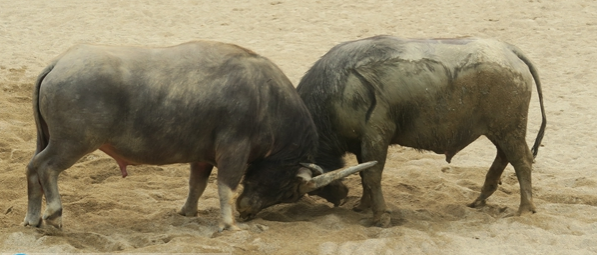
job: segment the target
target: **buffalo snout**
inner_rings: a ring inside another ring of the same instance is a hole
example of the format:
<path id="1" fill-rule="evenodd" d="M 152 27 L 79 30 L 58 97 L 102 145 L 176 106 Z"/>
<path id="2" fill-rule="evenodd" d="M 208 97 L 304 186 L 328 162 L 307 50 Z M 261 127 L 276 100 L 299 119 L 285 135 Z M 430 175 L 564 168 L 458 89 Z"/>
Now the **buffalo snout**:
<path id="1" fill-rule="evenodd" d="M 242 195 L 238 198 L 237 203 L 237 208 L 236 208 L 239 213 L 239 219 L 242 221 L 248 221 L 253 219 L 262 208 L 261 208 L 259 199 L 246 197 Z"/>

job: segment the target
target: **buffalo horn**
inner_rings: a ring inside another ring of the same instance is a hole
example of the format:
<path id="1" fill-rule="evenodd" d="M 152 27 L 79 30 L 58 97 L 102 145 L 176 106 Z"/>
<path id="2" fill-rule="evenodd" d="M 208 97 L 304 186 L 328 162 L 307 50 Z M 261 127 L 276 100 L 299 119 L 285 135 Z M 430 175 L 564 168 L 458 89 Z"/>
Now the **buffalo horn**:
<path id="1" fill-rule="evenodd" d="M 323 169 L 319 166 L 315 164 L 311 163 L 301 163 L 299 164 L 307 168 L 317 172 L 320 173 L 317 175 L 320 175 L 324 173 Z"/>
<path id="2" fill-rule="evenodd" d="M 307 182 L 303 183 L 301 187 L 301 192 L 307 193 L 327 185 L 333 181 L 343 178 L 357 172 L 364 170 L 373 166 L 377 164 L 377 160 L 364 163 L 360 164 L 359 165 L 337 170 L 319 175 L 314 177 Z"/>

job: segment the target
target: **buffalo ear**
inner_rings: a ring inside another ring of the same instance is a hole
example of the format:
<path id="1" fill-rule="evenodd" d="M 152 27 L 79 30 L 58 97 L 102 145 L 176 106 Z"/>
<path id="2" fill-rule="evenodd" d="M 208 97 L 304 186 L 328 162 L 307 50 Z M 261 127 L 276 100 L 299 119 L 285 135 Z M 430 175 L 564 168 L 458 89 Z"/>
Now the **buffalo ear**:
<path id="1" fill-rule="evenodd" d="M 301 193 L 307 193 L 327 185 L 333 181 L 340 179 L 352 174 L 369 168 L 377 164 L 377 161 L 372 161 L 364 163 L 355 166 L 341 169 L 319 175 L 311 178 L 302 183 L 300 189 L 299 189 Z M 302 167 L 299 171 L 299 174 L 301 174 Z"/>

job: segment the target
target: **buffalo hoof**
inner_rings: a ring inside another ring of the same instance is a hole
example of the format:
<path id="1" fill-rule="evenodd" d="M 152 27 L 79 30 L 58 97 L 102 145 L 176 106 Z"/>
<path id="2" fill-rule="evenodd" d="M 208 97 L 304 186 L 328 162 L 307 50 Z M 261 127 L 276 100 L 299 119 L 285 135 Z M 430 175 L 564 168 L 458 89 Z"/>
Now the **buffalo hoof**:
<path id="1" fill-rule="evenodd" d="M 536 209 L 534 205 L 530 204 L 532 205 L 527 205 L 525 206 L 521 205 L 518 210 L 517 215 L 520 216 L 531 214 L 532 214 L 536 213 Z"/>
<path id="2" fill-rule="evenodd" d="M 61 217 L 57 217 L 57 218 L 50 219 L 46 219 L 45 222 L 46 224 L 54 227 L 58 229 L 61 229 L 62 227 L 62 221 Z"/>
<path id="3" fill-rule="evenodd" d="M 468 207 L 473 208 L 478 208 L 486 205 L 486 200 L 477 200 L 479 199 L 476 200 L 469 204 L 467 204 Z"/>
<path id="4" fill-rule="evenodd" d="M 62 216 L 61 218 L 62 213 L 62 209 L 61 208 L 57 210 L 53 210 L 47 209 L 44 214 L 43 219 L 47 225 L 53 226 L 56 228 L 61 229 L 62 227 Z"/>
<path id="5" fill-rule="evenodd" d="M 377 227 L 386 228 L 390 227 L 391 225 L 391 220 L 390 213 L 388 212 L 384 212 L 384 213 L 379 216 L 380 217 L 375 217 L 373 220 L 373 225 Z"/>
<path id="6" fill-rule="evenodd" d="M 187 217 L 195 217 L 197 214 L 197 210 L 190 210 L 183 207 L 182 209 L 177 212 L 180 215 Z"/>
<path id="7" fill-rule="evenodd" d="M 230 224 L 220 223 L 218 228 L 218 232 L 221 232 L 225 230 L 236 231 L 242 230 L 243 229 L 236 224 Z"/>
<path id="8" fill-rule="evenodd" d="M 52 226 L 56 228 L 61 229 L 62 227 L 62 220 L 61 216 L 54 216 L 56 217 L 52 217 L 44 218 L 46 225 Z"/>
<path id="9" fill-rule="evenodd" d="M 367 204 L 365 204 L 361 202 L 359 204 L 354 207 L 353 206 L 353 211 L 358 212 L 364 212 L 370 209 L 370 206 Z"/>
<path id="10" fill-rule="evenodd" d="M 29 213 L 25 218 L 23 223 L 24 225 L 25 226 L 40 227 L 41 225 L 42 220 L 41 217 L 38 216 L 34 217 L 29 216 Z"/>

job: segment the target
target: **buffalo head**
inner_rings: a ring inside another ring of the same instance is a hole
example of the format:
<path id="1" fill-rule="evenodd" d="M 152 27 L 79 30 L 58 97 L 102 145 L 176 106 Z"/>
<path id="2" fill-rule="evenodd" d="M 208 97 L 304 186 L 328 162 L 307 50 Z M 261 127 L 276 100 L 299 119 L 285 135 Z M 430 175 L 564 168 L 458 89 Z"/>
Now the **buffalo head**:
<path id="1" fill-rule="evenodd" d="M 292 171 L 281 171 L 272 167 L 263 166 L 259 166 L 260 171 L 252 171 L 250 166 L 243 182 L 244 188 L 237 200 L 237 210 L 240 214 L 241 220 L 251 220 L 260 210 L 279 203 L 289 203 L 298 201 L 305 194 L 314 191 L 344 177 L 371 167 L 378 162 L 372 161 L 366 163 L 325 173 L 316 164 L 305 164 L 292 166 Z M 292 176 L 285 177 L 284 173 L 296 173 Z"/>

